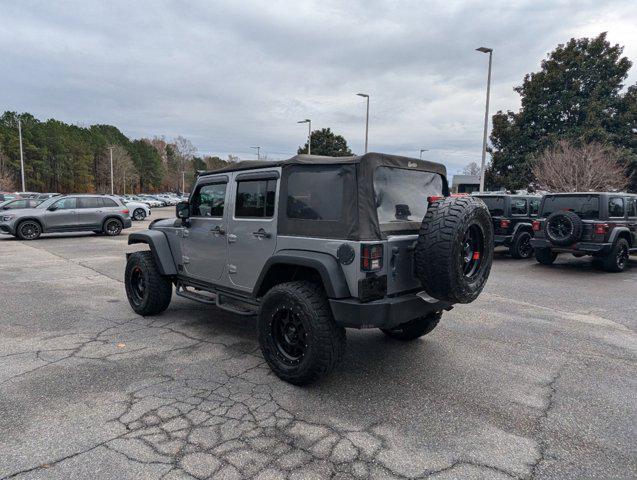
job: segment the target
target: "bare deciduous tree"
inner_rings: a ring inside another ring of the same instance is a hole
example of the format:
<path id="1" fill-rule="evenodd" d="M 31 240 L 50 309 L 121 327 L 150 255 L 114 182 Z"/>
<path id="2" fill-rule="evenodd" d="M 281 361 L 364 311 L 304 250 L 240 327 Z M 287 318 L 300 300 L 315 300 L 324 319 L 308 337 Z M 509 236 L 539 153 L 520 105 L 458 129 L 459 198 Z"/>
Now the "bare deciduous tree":
<path id="1" fill-rule="evenodd" d="M 462 173 L 466 175 L 480 175 L 480 166 L 475 162 L 471 162 L 463 168 Z"/>
<path id="2" fill-rule="evenodd" d="M 595 143 L 576 146 L 566 141 L 561 141 L 556 145 L 546 150 L 534 160 L 532 172 L 540 188 L 556 192 L 623 190 L 628 185 L 628 180 L 620 163 L 620 156 L 614 148 Z"/>
<path id="3" fill-rule="evenodd" d="M 128 152 L 122 146 L 116 145 L 113 149 L 113 178 L 114 190 L 116 194 L 131 193 L 133 187 L 139 180 L 139 175 L 135 166 Z M 98 167 L 97 176 L 95 180 L 97 193 L 110 193 L 110 153 L 107 149 L 105 153 L 101 158 Z"/>

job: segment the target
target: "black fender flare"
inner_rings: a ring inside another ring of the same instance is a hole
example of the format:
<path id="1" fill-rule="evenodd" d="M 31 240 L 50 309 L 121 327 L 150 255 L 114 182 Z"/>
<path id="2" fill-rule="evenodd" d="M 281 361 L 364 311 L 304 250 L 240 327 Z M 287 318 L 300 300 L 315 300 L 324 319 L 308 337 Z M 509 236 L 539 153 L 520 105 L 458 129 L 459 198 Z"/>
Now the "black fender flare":
<path id="1" fill-rule="evenodd" d="M 341 298 L 347 298 L 351 296 L 345 276 L 340 265 L 335 257 L 326 253 L 301 250 L 281 250 L 269 258 L 262 269 L 254 287 L 253 291 L 256 296 L 259 291 L 262 284 L 271 268 L 277 265 L 289 265 L 306 267 L 315 269 L 320 276 L 328 298 L 338 299 Z"/>
<path id="2" fill-rule="evenodd" d="M 177 270 L 167 237 L 164 232 L 153 230 L 145 230 L 128 234 L 128 245 L 143 243 L 148 244 L 154 259 L 162 275 L 177 275 Z"/>
<path id="3" fill-rule="evenodd" d="M 523 230 L 527 230 L 527 228 L 533 237 L 532 223 L 523 222 L 519 222 L 521 223 L 517 223 L 514 227 L 513 236 L 514 237 Z"/>
<path id="4" fill-rule="evenodd" d="M 631 233 L 628 227 L 615 227 L 612 231 L 609 240 L 610 243 L 614 245 L 617 239 L 619 238 L 620 234 L 624 233 L 625 231 L 625 236 L 629 237 L 628 238 L 629 246 L 634 247 L 634 245 L 631 245 L 632 241 L 631 240 Z"/>

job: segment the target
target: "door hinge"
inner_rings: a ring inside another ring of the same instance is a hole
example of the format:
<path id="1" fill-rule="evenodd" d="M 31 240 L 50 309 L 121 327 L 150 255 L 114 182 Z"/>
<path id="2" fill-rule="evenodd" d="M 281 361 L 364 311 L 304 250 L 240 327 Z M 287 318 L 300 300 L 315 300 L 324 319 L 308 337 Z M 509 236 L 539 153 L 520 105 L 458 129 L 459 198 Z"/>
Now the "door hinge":
<path id="1" fill-rule="evenodd" d="M 182 263 L 184 264 L 188 264 L 190 261 L 189 257 L 185 256 L 182 256 Z"/>
<path id="2" fill-rule="evenodd" d="M 237 267 L 235 265 L 229 264 L 227 265 L 228 273 L 231 274 L 235 274 L 237 271 Z"/>

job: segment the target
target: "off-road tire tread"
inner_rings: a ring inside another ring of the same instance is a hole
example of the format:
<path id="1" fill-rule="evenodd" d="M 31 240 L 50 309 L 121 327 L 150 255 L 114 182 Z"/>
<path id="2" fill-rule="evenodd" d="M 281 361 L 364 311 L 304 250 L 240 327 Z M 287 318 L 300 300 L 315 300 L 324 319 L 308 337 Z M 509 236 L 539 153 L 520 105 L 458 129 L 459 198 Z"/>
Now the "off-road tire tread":
<path id="1" fill-rule="evenodd" d="M 265 324 L 269 324 L 269 318 L 263 318 L 259 314 L 259 338 L 262 351 L 264 357 L 275 374 L 285 381 L 297 385 L 304 385 L 314 382 L 330 373 L 342 359 L 346 346 L 346 340 L 345 329 L 334 322 L 330 306 L 322 286 L 308 281 L 295 281 L 279 284 L 270 289 L 263 298 L 262 305 L 266 304 L 274 295 L 284 295 L 292 297 L 294 303 L 300 306 L 304 314 L 310 318 L 314 338 L 313 343 L 316 347 L 317 357 L 310 363 L 301 363 L 296 371 L 281 369 L 268 351 L 262 337 L 268 333 L 264 330 Z"/>
<path id="2" fill-rule="evenodd" d="M 600 262 L 599 266 L 605 271 L 610 272 L 621 272 L 625 270 L 626 266 L 622 269 L 618 268 L 616 261 L 616 256 L 621 244 L 626 244 L 626 248 L 630 248 L 629 242 L 624 238 L 618 238 L 615 242 L 611 251 L 609 255 L 599 258 Z"/>
<path id="3" fill-rule="evenodd" d="M 170 304 L 172 296 L 172 283 L 169 278 L 161 274 L 157 267 L 150 251 L 142 251 L 131 254 L 127 262 L 125 273 L 125 285 L 128 298 L 132 308 L 137 313 L 144 316 L 149 316 L 156 315 L 165 311 Z M 143 272 L 147 272 L 147 288 L 148 296 L 141 306 L 137 306 L 130 300 L 131 296 L 129 292 L 129 282 L 133 267 L 138 264 Z"/>
<path id="4" fill-rule="evenodd" d="M 553 253 L 550 249 L 546 248 L 542 248 L 538 249 L 535 249 L 534 254 L 536 259 L 538 263 L 545 265 L 552 265 L 557 258 L 557 254 Z"/>
<path id="5" fill-rule="evenodd" d="M 483 202 L 473 197 L 449 197 L 430 203 L 425 216 L 421 224 L 414 257 L 416 271 L 424 289 L 434 298 L 454 303 L 469 303 L 477 297 L 486 283 L 486 279 L 476 292 L 460 291 L 449 264 L 449 260 L 453 255 L 453 250 L 457 241 L 456 236 L 458 225 L 464 223 L 464 217 L 469 210 L 476 207 L 484 210 L 489 219 L 483 226 L 485 230 L 485 250 L 483 260 L 486 264 L 484 268 L 484 275 L 487 279 L 490 272 L 493 255 L 493 226 L 487 209 Z"/>
<path id="6" fill-rule="evenodd" d="M 521 244 L 521 240 L 523 236 L 527 235 L 532 238 L 532 236 L 526 229 L 517 234 L 510 249 L 510 254 L 512 258 L 517 259 L 521 259 L 524 257 L 520 253 L 519 249 Z M 533 252 L 531 254 L 528 258 L 532 258 Z"/>

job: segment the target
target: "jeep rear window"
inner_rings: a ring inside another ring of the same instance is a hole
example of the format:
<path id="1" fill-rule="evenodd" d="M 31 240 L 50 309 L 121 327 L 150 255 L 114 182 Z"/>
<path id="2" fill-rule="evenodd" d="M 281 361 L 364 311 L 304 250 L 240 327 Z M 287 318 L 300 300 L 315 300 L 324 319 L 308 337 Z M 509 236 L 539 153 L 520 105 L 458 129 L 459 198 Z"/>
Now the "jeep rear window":
<path id="1" fill-rule="evenodd" d="M 288 181 L 287 204 L 287 217 L 297 219 L 338 221 L 341 219 L 344 183 L 341 166 L 318 167 L 306 167 L 290 173 Z"/>
<path id="2" fill-rule="evenodd" d="M 557 211 L 570 211 L 575 213 L 583 219 L 599 219 L 599 197 L 595 195 L 560 195 L 558 196 L 546 196 L 543 203 L 541 216 L 546 217 Z"/>
<path id="3" fill-rule="evenodd" d="M 430 172 L 381 166 L 374 171 L 374 187 L 375 203 L 380 227 L 383 232 L 394 231 L 417 230 L 427 210 L 427 197 L 443 195 L 443 180 L 441 175 Z"/>
<path id="4" fill-rule="evenodd" d="M 478 196 L 486 205 L 489 211 L 492 216 L 504 216 L 505 197 L 500 196 Z"/>

